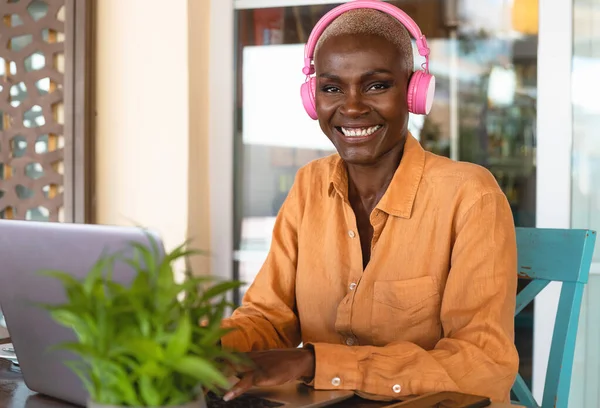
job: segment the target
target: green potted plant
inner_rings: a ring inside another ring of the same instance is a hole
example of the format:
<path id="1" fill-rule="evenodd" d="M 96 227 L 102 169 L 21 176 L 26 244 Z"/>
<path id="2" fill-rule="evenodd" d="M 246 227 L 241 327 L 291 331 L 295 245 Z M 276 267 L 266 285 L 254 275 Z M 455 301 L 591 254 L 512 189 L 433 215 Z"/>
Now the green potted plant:
<path id="1" fill-rule="evenodd" d="M 46 275 L 60 280 L 65 289 L 67 302 L 57 305 L 44 305 L 56 322 L 72 329 L 77 340 L 57 346 L 75 354 L 80 358 L 65 362 L 81 379 L 89 394 L 88 408 L 129 407 L 167 407 L 206 408 L 204 392 L 211 391 L 219 393 L 229 385 L 223 372 L 229 365 L 242 363 L 240 357 L 221 349 L 219 339 L 229 331 L 221 327 L 220 323 L 229 304 L 226 299 L 227 292 L 239 286 L 241 282 L 231 281 L 216 282 L 213 277 L 195 277 L 188 271 L 183 282 L 177 283 L 174 273 L 174 263 L 201 252 L 188 249 L 185 243 L 163 256 L 159 255 L 158 247 L 149 235 L 150 245 L 132 243 L 131 251 L 104 255 L 96 263 L 83 280 L 79 281 L 63 271 L 41 271 Z M 131 284 L 125 286 L 112 280 L 112 269 L 116 262 L 127 262 L 135 271 Z M 125 256 L 126 252 L 134 255 Z"/>

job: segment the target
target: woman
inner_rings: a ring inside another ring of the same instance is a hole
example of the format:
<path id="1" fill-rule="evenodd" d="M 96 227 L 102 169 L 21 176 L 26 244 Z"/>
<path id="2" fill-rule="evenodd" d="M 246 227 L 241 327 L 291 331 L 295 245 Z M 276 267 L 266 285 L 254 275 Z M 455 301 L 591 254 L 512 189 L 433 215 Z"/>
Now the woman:
<path id="1" fill-rule="evenodd" d="M 424 72 L 414 73 L 410 38 L 404 26 L 388 13 L 361 7 L 341 14 L 322 32 L 315 50 L 314 108 L 322 130 L 335 146 L 338 154 L 311 162 L 298 172 L 293 186 L 278 215 L 269 256 L 244 298 L 244 302 L 224 324 L 237 329 L 221 339 L 224 347 L 246 353 L 256 363 L 226 395 L 226 400 L 236 397 L 252 386 L 276 385 L 301 378 L 318 389 L 349 389 L 364 397 L 376 399 L 399 399 L 434 391 L 457 391 L 487 396 L 496 401 L 506 401 L 518 369 L 518 357 L 513 341 L 513 320 L 517 282 L 515 229 L 509 203 L 490 172 L 474 164 L 456 162 L 425 152 L 407 129 L 409 109 L 427 114 L 428 106 L 415 107 L 410 80 Z M 427 54 L 426 43 L 418 43 L 423 55 Z M 359 2 L 366 8 L 377 2 Z"/>

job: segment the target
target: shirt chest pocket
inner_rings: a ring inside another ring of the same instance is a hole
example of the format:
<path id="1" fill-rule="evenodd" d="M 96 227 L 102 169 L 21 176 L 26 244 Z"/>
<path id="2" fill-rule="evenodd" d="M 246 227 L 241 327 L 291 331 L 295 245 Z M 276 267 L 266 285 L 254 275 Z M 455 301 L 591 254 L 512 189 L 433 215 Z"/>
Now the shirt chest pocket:
<path id="1" fill-rule="evenodd" d="M 395 341 L 408 341 L 413 342 L 426 349 L 432 348 L 439 339 L 441 334 L 440 311 L 440 296 L 437 285 L 433 278 L 427 276 L 418 278 L 398 281 L 376 281 L 374 285 L 372 315 L 372 321 L 373 344 L 382 346 Z"/>

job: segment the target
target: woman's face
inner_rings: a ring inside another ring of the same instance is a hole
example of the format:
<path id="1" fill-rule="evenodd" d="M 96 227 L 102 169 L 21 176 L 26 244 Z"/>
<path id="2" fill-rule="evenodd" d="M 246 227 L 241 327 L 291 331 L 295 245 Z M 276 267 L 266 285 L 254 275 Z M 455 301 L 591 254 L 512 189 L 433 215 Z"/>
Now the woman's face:
<path id="1" fill-rule="evenodd" d="M 321 129 L 333 143 L 343 160 L 348 163 L 365 165 L 377 163 L 382 156 L 404 142 L 406 136 L 408 119 L 407 93 L 408 83 L 411 72 L 407 72 L 400 53 L 394 44 L 379 36 L 358 34 L 336 36 L 329 39 L 321 45 L 315 57 L 316 81 L 316 108 Z"/>

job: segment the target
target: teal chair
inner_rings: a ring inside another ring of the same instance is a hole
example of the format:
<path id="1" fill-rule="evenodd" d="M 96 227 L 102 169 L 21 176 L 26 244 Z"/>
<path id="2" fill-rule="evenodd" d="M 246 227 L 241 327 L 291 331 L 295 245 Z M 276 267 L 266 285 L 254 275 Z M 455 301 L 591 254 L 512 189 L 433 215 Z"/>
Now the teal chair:
<path id="1" fill-rule="evenodd" d="M 587 282 L 597 233 L 592 230 L 517 228 L 518 268 L 518 276 L 532 281 L 517 295 L 515 316 L 520 312 L 552 281 L 562 282 L 562 286 L 551 346 L 541 408 L 562 408 L 568 406 L 568 402 L 579 317 L 584 287 Z M 540 408 L 522 377 L 518 375 L 512 389 L 517 398 L 515 403 L 529 407 Z"/>

